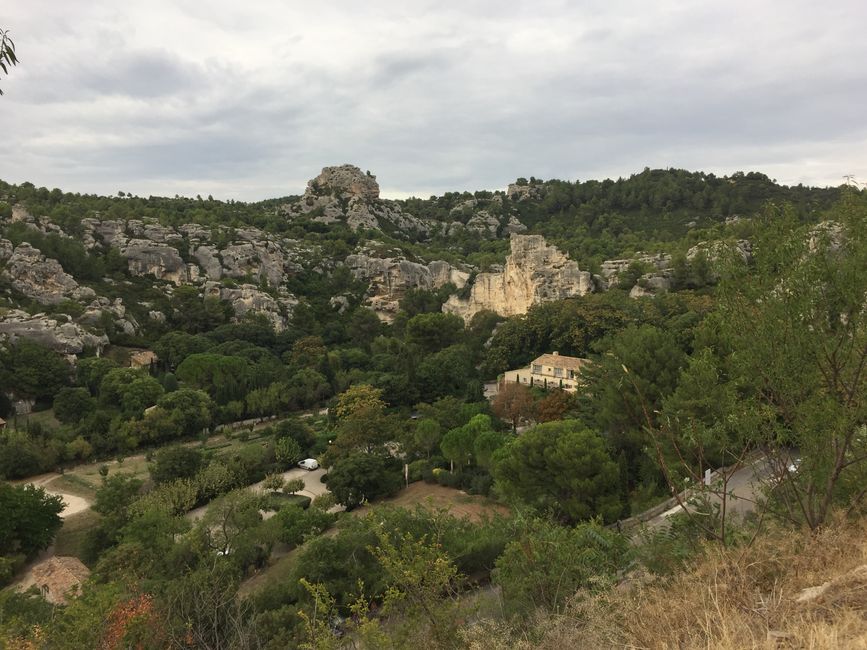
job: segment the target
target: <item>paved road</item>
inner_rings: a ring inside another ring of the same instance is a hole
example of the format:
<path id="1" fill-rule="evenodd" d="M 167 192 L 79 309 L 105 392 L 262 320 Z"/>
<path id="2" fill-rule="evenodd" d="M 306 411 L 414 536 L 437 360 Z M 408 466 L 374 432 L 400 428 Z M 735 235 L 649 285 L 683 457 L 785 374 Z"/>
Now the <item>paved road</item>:
<path id="1" fill-rule="evenodd" d="M 772 473 L 772 468 L 764 457 L 762 457 L 736 471 L 729 479 L 727 490 L 730 495 L 726 505 L 727 512 L 739 516 L 743 516 L 755 509 L 757 500 L 762 496 L 762 491 L 767 484 Z M 646 521 L 645 525 L 649 528 L 656 528 L 666 523 L 668 518 L 677 513 L 683 511 L 681 505 L 676 505 L 662 513 Z M 711 500 L 717 503 L 721 503 L 721 496 L 711 494 Z M 685 498 L 683 493 L 681 498 Z"/>

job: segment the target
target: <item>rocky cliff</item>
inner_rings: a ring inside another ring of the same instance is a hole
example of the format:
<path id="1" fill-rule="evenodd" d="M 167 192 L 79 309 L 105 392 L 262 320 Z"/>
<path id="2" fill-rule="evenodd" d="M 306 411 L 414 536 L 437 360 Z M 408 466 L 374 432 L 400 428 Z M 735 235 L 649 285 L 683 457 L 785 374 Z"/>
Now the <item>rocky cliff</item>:
<path id="1" fill-rule="evenodd" d="M 367 303 L 382 320 L 390 320 L 399 308 L 399 302 L 408 289 L 414 288 L 430 290 L 439 288 L 450 282 L 460 289 L 465 285 L 470 275 L 468 271 L 455 268 L 448 263 L 440 260 L 424 264 L 407 260 L 401 257 L 375 257 L 366 252 L 348 256 L 344 263 L 355 278 L 369 285 Z"/>
<path id="2" fill-rule="evenodd" d="M 68 274 L 56 260 L 47 258 L 38 250 L 25 242 L 12 249 L 11 244 L 8 240 L 0 240 L 0 262 L 5 262 L 5 267 L 0 275 L 10 283 L 13 289 L 43 305 L 55 305 L 67 300 L 83 300 L 93 298 L 96 294 L 92 289 L 81 287 L 72 276 Z"/>
<path id="3" fill-rule="evenodd" d="M 467 298 L 462 298 L 457 295 L 452 295 L 443 307 L 444 311 L 457 314 L 468 321 L 479 311 L 490 310 L 504 316 L 523 314 L 534 304 L 584 295 L 597 289 L 597 283 L 589 272 L 580 270 L 577 263 L 553 246 L 548 246 L 542 236 L 512 234 L 510 244 L 510 254 L 507 258 L 503 271 L 499 273 L 482 273 L 477 275 Z"/>
<path id="4" fill-rule="evenodd" d="M 109 343 L 108 336 L 93 334 L 67 317 L 60 316 L 52 317 L 42 314 L 31 315 L 21 310 L 12 310 L 0 313 L 0 341 L 7 340 L 13 343 L 20 338 L 28 339 L 64 354 L 79 354 L 87 348 L 99 352 Z"/>
<path id="5" fill-rule="evenodd" d="M 203 296 L 216 296 L 231 303 L 238 319 L 249 313 L 263 314 L 279 331 L 285 327 L 297 299 L 282 287 L 290 276 L 305 267 L 316 254 L 311 246 L 250 227 L 234 229 L 221 226 L 211 228 L 191 223 L 174 228 L 146 219 L 115 220 L 90 217 L 82 220 L 81 242 L 92 254 L 102 254 L 114 248 L 125 261 L 129 276 L 152 277 L 167 296 L 172 294 L 171 286 L 190 284 L 201 286 Z M 5 280 L 14 292 L 49 307 L 68 301 L 78 302 L 83 312 L 76 320 L 76 327 L 102 327 L 107 314 L 119 330 L 131 334 L 138 332 L 140 325 L 119 299 L 97 296 L 93 289 L 81 285 L 55 260 L 48 258 L 27 242 L 15 247 L 8 240 L 0 239 L 0 279 Z M 45 234 L 69 237 L 46 217 L 34 217 L 22 206 L 15 206 L 11 221 L 18 221 Z M 15 322 L 11 327 L 20 337 L 31 333 L 34 339 L 45 339 L 44 331 L 55 330 L 54 326 L 21 328 L 19 316 L 14 316 Z M 150 314 L 140 313 L 144 320 L 165 320 L 163 312 L 154 311 Z M 63 342 L 50 344 L 55 348 L 81 347 Z"/>

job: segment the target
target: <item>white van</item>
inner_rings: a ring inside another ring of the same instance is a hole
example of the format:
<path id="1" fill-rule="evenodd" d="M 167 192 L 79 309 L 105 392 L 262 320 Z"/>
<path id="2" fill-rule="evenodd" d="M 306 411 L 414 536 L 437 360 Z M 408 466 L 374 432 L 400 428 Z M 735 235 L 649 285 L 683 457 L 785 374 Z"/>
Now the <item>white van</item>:
<path id="1" fill-rule="evenodd" d="M 311 471 L 318 469 L 319 465 L 318 461 L 312 458 L 308 458 L 298 462 L 298 467 Z"/>

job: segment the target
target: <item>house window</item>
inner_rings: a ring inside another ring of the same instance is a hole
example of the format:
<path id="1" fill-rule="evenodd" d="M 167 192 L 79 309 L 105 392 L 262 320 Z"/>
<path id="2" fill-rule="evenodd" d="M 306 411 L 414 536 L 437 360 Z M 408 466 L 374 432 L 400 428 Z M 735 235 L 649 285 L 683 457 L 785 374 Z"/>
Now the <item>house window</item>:
<path id="1" fill-rule="evenodd" d="M 554 371 L 554 376 L 557 377 L 563 377 L 563 369 L 561 368 L 556 368 L 555 366 Z"/>
<path id="2" fill-rule="evenodd" d="M 573 370 L 569 370 L 568 373 L 568 378 L 570 379 L 574 379 L 575 377 L 575 371 Z"/>
<path id="3" fill-rule="evenodd" d="M 532 369 L 532 373 L 535 374 L 541 374 L 542 370 L 542 366 L 538 364 L 533 364 Z"/>

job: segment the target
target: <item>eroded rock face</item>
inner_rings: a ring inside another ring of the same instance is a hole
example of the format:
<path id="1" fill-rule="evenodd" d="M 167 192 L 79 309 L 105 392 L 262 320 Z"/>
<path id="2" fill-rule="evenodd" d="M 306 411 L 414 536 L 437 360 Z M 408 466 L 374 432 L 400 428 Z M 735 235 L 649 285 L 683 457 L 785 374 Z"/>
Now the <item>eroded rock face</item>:
<path id="1" fill-rule="evenodd" d="M 590 273 L 579 269 L 578 265 L 555 247 L 547 245 L 543 237 L 539 235 L 511 235 L 511 251 L 502 273 L 482 273 L 477 276 L 467 299 L 452 295 L 443 307 L 444 311 L 459 315 L 468 321 L 479 311 L 490 310 L 504 316 L 523 314 L 534 304 L 584 295 L 595 290 L 595 281 Z"/>
<path id="2" fill-rule="evenodd" d="M 117 298 L 113 300 L 103 297 L 97 297 L 86 307 L 84 312 L 81 316 L 77 318 L 77 322 L 91 326 L 100 324 L 105 313 L 111 318 L 115 325 L 127 334 L 132 335 L 136 334 L 139 329 L 139 325 L 135 318 L 130 314 L 128 314 L 125 306 L 121 298 Z"/>
<path id="3" fill-rule="evenodd" d="M 31 315 L 19 310 L 12 310 L 0 316 L 0 337 L 13 343 L 19 339 L 30 340 L 64 354 L 80 354 L 86 349 L 95 349 L 99 354 L 109 341 L 106 335 L 97 335 L 87 331 L 78 324 L 42 314 Z"/>
<path id="4" fill-rule="evenodd" d="M 309 182 L 307 192 L 316 195 L 331 195 L 343 198 L 351 198 L 358 197 L 369 200 L 379 199 L 380 190 L 375 176 L 363 173 L 357 166 L 345 164 L 339 166 L 325 167 L 318 176 Z"/>
<path id="5" fill-rule="evenodd" d="M 752 258 L 752 243 L 748 240 L 738 240 L 734 242 L 725 241 L 701 242 L 690 248 L 686 255 L 687 259 L 691 261 L 696 258 L 699 254 L 704 254 L 708 260 L 713 263 L 724 257 L 728 253 L 733 253 L 742 259 L 742 261 L 747 262 Z"/>
<path id="6" fill-rule="evenodd" d="M 294 308 L 298 303 L 297 299 L 291 294 L 284 290 L 280 291 L 276 299 L 253 284 L 243 284 L 237 287 L 226 287 L 214 282 L 206 282 L 204 289 L 205 297 L 212 297 L 228 301 L 232 306 L 237 318 L 241 318 L 249 313 L 261 314 L 265 316 L 277 332 L 283 331 Z"/>
<path id="7" fill-rule="evenodd" d="M 12 256 L 14 248 L 12 243 L 8 240 L 0 238 L 0 264 L 4 263 Z"/>
<path id="8" fill-rule="evenodd" d="M 24 242 L 15 248 L 6 260 L 3 276 L 8 279 L 15 290 L 41 304 L 48 305 L 58 304 L 68 299 L 85 299 L 93 297 L 95 293 L 91 289 L 79 286 L 73 277 L 66 273 L 58 261 L 44 256 L 39 250 Z"/>
<path id="9" fill-rule="evenodd" d="M 231 244 L 218 253 L 221 261 L 220 274 L 228 277 L 237 278 L 252 277 L 259 281 L 266 280 L 270 286 L 279 286 L 285 281 L 286 277 L 284 266 L 285 253 L 275 243 L 267 241 L 253 242 L 245 241 Z M 209 260 L 210 270 L 206 269 L 209 279 L 220 279 L 212 277 L 214 266 L 213 260 Z M 200 249 L 197 250 L 197 259 Z"/>
<path id="10" fill-rule="evenodd" d="M 384 320 L 388 320 L 399 310 L 399 302 L 408 289 L 414 288 L 430 290 L 439 288 L 450 282 L 460 289 L 465 285 L 469 276 L 468 272 L 455 268 L 445 261 L 433 261 L 426 265 L 401 258 L 389 258 L 375 257 L 364 254 L 349 255 L 344 262 L 355 278 L 370 285 L 367 304 Z"/>
<path id="11" fill-rule="evenodd" d="M 530 199 L 537 199 L 542 197 L 542 187 L 538 184 L 523 184 L 513 183 L 508 185 L 506 192 L 507 197 L 514 201 L 520 201 Z"/>
<path id="12" fill-rule="evenodd" d="M 180 256 L 178 250 L 168 245 L 143 239 L 131 239 L 121 251 L 122 255 L 127 258 L 129 271 L 132 275 L 142 276 L 150 275 L 158 279 L 168 281 L 178 285 L 185 283 L 189 279 L 187 265 Z"/>
<path id="13" fill-rule="evenodd" d="M 665 253 L 651 254 L 637 253 L 635 257 L 603 261 L 601 265 L 601 273 L 602 277 L 607 283 L 608 288 L 614 287 L 619 283 L 621 274 L 628 269 L 632 263 L 638 262 L 656 271 L 663 271 L 669 269 L 671 265 L 671 256 Z"/>
<path id="14" fill-rule="evenodd" d="M 283 210 L 289 217 L 304 216 L 323 223 L 332 223 L 343 221 L 352 229 L 379 229 L 385 231 L 394 231 L 401 235 L 429 235 L 432 226 L 426 221 L 404 213 L 396 202 L 379 199 L 379 187 L 374 176 L 363 172 L 357 167 L 350 164 L 332 167 L 325 167 L 320 174 L 309 182 L 305 193 L 297 203 L 284 206 Z"/>

